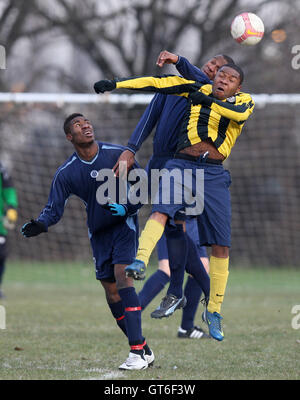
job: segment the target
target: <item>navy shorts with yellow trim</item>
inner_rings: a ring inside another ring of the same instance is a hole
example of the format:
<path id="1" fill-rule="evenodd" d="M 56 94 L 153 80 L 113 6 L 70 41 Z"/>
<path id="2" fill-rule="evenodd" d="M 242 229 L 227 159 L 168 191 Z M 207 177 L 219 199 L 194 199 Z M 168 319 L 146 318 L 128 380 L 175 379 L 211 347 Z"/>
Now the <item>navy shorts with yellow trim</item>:
<path id="1" fill-rule="evenodd" d="M 128 217 L 125 223 L 115 225 L 108 229 L 94 233 L 90 238 L 95 265 L 96 279 L 103 280 L 111 282 L 115 282 L 114 271 L 114 264 L 122 264 L 129 265 L 134 261 L 138 246 L 138 229 L 137 216 L 133 217 Z"/>
<path id="2" fill-rule="evenodd" d="M 198 197 L 202 197 L 202 207 L 200 207 L 198 212 L 194 204 L 188 204 L 184 195 L 184 191 L 182 190 L 181 196 L 181 201 L 178 201 L 178 188 L 180 184 L 172 181 L 169 204 L 163 202 L 161 198 L 155 200 L 160 204 L 153 204 L 152 208 L 152 212 L 158 212 L 166 214 L 172 219 L 183 219 L 185 213 L 188 214 L 188 208 L 192 209 L 196 212 L 199 232 L 200 245 L 209 246 L 213 244 L 230 247 L 231 243 L 231 202 L 229 188 L 231 181 L 230 173 L 221 165 L 209 164 L 202 160 L 194 161 L 179 159 L 173 159 L 166 163 L 165 168 L 169 171 L 177 169 L 181 171 L 181 176 L 177 174 L 183 183 L 184 179 L 184 170 L 189 170 L 191 174 L 192 179 L 189 185 L 193 196 L 196 196 L 198 182 L 196 179 L 197 170 L 203 170 L 204 185 L 202 194 L 197 193 Z M 164 189 L 161 179 L 159 190 L 161 193 Z M 177 189 L 174 191 L 174 188 L 177 184 Z M 176 193 L 176 198 L 173 192 Z"/>

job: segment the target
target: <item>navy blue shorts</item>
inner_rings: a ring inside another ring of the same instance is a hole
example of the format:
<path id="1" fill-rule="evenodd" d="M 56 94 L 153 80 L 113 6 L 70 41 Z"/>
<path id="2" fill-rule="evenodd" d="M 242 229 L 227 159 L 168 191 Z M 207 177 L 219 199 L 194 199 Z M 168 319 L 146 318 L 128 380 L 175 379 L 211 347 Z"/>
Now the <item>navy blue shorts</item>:
<path id="1" fill-rule="evenodd" d="M 150 197 L 151 195 L 151 170 L 155 169 L 160 170 L 162 170 L 165 166 L 165 165 L 168 161 L 173 159 L 174 155 L 171 153 L 169 154 L 153 155 L 150 159 L 146 167 L 146 171 L 148 175 L 148 191 Z"/>
<path id="2" fill-rule="evenodd" d="M 153 204 L 152 212 L 158 212 L 166 214 L 172 219 L 183 219 L 184 215 L 190 213 L 191 211 L 197 215 L 200 245 L 209 246 L 213 244 L 230 247 L 231 243 L 231 204 L 229 188 L 231 182 L 230 173 L 221 165 L 209 164 L 202 161 L 192 161 L 180 159 L 175 159 L 167 161 L 165 168 L 169 171 L 178 170 L 182 173 L 177 175 L 178 181 L 173 180 L 170 192 L 170 200 L 169 205 L 160 198 L 155 200 L 160 204 Z M 196 196 L 199 199 L 197 207 L 186 200 L 186 196 L 182 189 L 181 197 L 181 201 L 178 201 L 178 187 L 184 187 L 180 182 L 184 182 L 184 171 L 190 172 L 191 177 L 191 181 L 187 182 L 185 187 L 190 189 L 192 196 Z M 197 182 L 197 169 L 199 172 L 198 177 L 204 176 L 204 185 L 203 190 L 198 190 L 199 180 Z M 163 180 L 161 180 L 159 189 L 160 195 L 163 191 Z M 176 199 L 174 193 L 177 197 Z"/>
<path id="3" fill-rule="evenodd" d="M 167 162 L 168 161 L 173 160 L 174 156 L 172 152 L 169 154 L 165 154 L 153 155 L 149 161 L 147 165 L 146 169 L 148 176 L 148 189 L 149 195 L 151 192 L 151 170 L 156 169 L 160 170 L 164 168 Z M 190 235 L 191 239 L 194 241 L 199 253 L 199 257 L 207 257 L 207 252 L 205 246 L 200 246 L 199 242 L 198 233 L 197 223 L 196 219 L 187 219 L 187 231 Z M 158 260 L 168 259 L 168 253 L 166 240 L 165 233 L 163 235 L 157 244 L 157 248 Z"/>
<path id="4" fill-rule="evenodd" d="M 138 229 L 137 218 L 133 217 L 128 217 L 125 223 L 119 224 L 103 231 L 99 231 L 93 234 L 90 240 L 92 248 L 95 265 L 96 279 L 101 280 L 105 280 L 111 282 L 115 282 L 114 271 L 114 264 L 122 264 L 129 265 L 134 261 L 138 246 Z"/>

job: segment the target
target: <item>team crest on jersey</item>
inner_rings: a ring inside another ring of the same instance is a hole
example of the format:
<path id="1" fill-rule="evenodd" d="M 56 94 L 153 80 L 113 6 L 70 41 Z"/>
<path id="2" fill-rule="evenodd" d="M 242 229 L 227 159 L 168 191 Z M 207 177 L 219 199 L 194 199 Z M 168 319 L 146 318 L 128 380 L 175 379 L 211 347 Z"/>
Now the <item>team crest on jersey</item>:
<path id="1" fill-rule="evenodd" d="M 98 176 L 98 171 L 97 170 L 93 170 L 90 172 L 90 176 L 93 178 L 97 178 Z"/>
<path id="2" fill-rule="evenodd" d="M 234 96 L 232 96 L 226 99 L 226 101 L 230 103 L 235 103 L 236 99 L 236 97 Z"/>

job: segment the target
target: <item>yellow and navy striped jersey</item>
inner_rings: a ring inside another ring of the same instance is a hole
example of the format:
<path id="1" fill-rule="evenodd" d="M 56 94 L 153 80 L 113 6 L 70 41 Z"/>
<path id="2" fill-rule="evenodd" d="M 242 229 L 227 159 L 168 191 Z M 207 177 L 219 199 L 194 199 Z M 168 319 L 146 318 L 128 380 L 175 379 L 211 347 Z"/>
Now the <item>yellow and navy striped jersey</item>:
<path id="1" fill-rule="evenodd" d="M 211 84 L 203 84 L 174 75 L 167 75 L 159 77 L 147 77 L 120 79 L 116 81 L 116 89 L 122 89 L 120 88 L 180 95 L 188 98 L 191 92 L 199 91 L 204 94 L 208 101 L 205 101 L 200 104 L 194 104 L 188 100 L 187 107 L 178 141 L 177 151 L 195 144 L 207 139 L 211 139 L 218 151 L 227 159 L 238 137 L 241 133 L 244 124 L 253 111 L 254 106 L 254 102 L 249 94 L 240 92 L 228 99 L 223 100 L 219 100 L 213 97 Z"/>

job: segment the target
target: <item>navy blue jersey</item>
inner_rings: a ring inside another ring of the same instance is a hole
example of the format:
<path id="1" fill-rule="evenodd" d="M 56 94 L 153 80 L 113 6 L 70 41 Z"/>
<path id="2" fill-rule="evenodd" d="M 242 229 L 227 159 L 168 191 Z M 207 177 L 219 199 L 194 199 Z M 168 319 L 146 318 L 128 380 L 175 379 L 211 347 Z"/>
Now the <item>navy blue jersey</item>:
<path id="1" fill-rule="evenodd" d="M 85 205 L 87 214 L 87 223 L 90 234 L 100 230 L 104 230 L 107 228 L 125 221 L 127 217 L 112 216 L 111 212 L 102 208 L 96 198 L 96 191 L 103 182 L 96 179 L 100 170 L 105 169 L 112 169 L 121 154 L 126 148 L 122 146 L 113 144 L 98 142 L 99 150 L 94 159 L 88 162 L 80 159 L 76 152 L 66 160 L 66 162 L 57 170 L 52 183 L 48 202 L 38 218 L 47 228 L 52 225 L 57 223 L 63 215 L 65 205 L 68 199 L 71 195 L 75 195 L 81 199 Z M 137 223 L 137 212 L 141 205 L 132 205 L 127 201 L 128 216 L 133 216 L 135 220 L 134 223 Z M 116 177 L 116 194 L 118 202 L 118 180 Z M 135 168 L 139 168 L 138 164 L 135 164 Z"/>
<path id="2" fill-rule="evenodd" d="M 138 151 L 142 144 L 150 134 L 157 123 L 153 143 L 153 155 L 169 155 L 171 158 L 175 152 L 177 147 L 178 137 L 187 105 L 187 99 L 179 96 L 175 96 L 162 94 L 156 94 L 148 106 L 141 118 L 129 140 L 127 147 L 134 152 Z M 189 63 L 187 59 L 183 57 L 179 57 L 176 67 L 178 71 L 183 77 L 205 83 L 211 83 L 208 77 L 198 68 Z"/>

